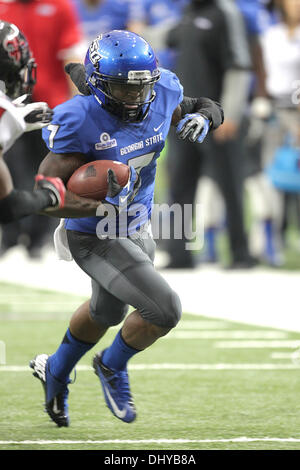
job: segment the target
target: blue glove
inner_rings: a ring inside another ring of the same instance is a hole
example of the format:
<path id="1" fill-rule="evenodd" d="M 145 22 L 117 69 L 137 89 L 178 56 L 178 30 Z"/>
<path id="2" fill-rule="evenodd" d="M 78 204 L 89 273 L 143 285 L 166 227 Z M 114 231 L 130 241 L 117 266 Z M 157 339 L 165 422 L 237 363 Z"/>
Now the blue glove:
<path id="1" fill-rule="evenodd" d="M 136 172 L 133 166 L 130 166 L 130 173 L 129 178 L 127 183 L 125 187 L 120 186 L 118 182 L 115 174 L 113 170 L 109 169 L 107 172 L 107 177 L 108 187 L 107 196 L 105 197 L 105 201 L 115 206 L 119 212 L 126 207 L 132 202 L 138 191 L 140 187 L 141 183 L 140 176 Z"/>
<path id="2" fill-rule="evenodd" d="M 176 132 L 178 136 L 182 139 L 188 137 L 191 142 L 195 142 L 202 143 L 204 139 L 208 133 L 210 128 L 210 120 L 198 113 L 192 114 L 186 114 L 179 122 L 176 128 Z"/>

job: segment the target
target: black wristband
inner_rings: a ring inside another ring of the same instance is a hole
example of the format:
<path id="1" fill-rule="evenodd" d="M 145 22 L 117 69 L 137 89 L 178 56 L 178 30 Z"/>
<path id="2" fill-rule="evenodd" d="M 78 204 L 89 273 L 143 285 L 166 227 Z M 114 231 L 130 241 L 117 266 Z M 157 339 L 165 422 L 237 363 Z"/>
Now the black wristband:
<path id="1" fill-rule="evenodd" d="M 222 107 L 219 103 L 208 98 L 192 98 L 184 96 L 182 103 L 180 104 L 182 115 L 193 113 L 199 113 L 205 117 L 210 121 L 211 125 L 211 129 L 215 129 L 223 123 L 224 119 L 224 115 Z"/>

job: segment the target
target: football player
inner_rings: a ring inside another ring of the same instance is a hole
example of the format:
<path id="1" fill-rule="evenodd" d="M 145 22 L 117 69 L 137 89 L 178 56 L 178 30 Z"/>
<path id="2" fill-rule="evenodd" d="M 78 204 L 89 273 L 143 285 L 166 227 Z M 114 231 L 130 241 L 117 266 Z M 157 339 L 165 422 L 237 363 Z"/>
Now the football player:
<path id="1" fill-rule="evenodd" d="M 47 208 L 63 207 L 65 190 L 63 183 L 59 178 L 50 178 L 40 175 L 36 176 L 37 189 L 33 192 L 14 189 L 11 176 L 2 154 L 7 151 L 22 133 L 42 128 L 50 123 L 53 113 L 44 102 L 24 104 L 36 81 L 36 65 L 25 37 L 14 24 L 0 21 L 0 82 L 5 92 L 0 91 L 0 223 L 7 223 L 33 213 L 37 213 Z"/>
<path id="2" fill-rule="evenodd" d="M 106 404 L 116 417 L 128 423 L 135 419 L 136 413 L 130 389 L 127 368 L 129 359 L 149 346 L 176 326 L 181 316 L 180 299 L 153 266 L 155 243 L 151 237 L 149 220 L 151 216 L 157 159 L 164 146 L 170 125 L 176 126 L 179 137 L 201 143 L 209 131 L 220 126 L 224 120 L 221 106 L 207 98 L 189 98 L 183 96 L 183 89 L 177 77 L 170 71 L 158 68 L 156 57 L 150 45 L 140 36 L 124 30 L 115 30 L 96 37 L 86 54 L 84 75 L 80 64 L 70 66 L 68 70 L 85 96 L 79 95 L 54 109 L 53 123 L 43 130 L 43 137 L 50 151 L 41 164 L 40 171 L 49 177 L 59 177 L 66 183 L 74 171 L 86 162 L 102 159 L 117 160 L 130 166 L 129 182 L 123 189 L 118 185 L 113 172 L 108 172 L 108 192 L 104 202 L 76 196 L 68 191 L 65 207 L 53 213 L 65 219 L 64 226 L 70 252 L 74 260 L 92 279 L 92 297 L 74 313 L 62 342 L 53 355 L 39 354 L 30 363 L 33 373 L 42 383 L 45 393 L 45 408 L 52 420 L 59 426 L 69 426 L 68 391 L 71 371 L 82 356 L 96 344 L 109 328 L 122 322 L 130 305 L 136 309 L 127 316 L 110 347 L 94 356 L 93 366 L 102 386 Z M 117 236 L 110 236 L 98 230 L 108 204 L 117 208 Z"/>

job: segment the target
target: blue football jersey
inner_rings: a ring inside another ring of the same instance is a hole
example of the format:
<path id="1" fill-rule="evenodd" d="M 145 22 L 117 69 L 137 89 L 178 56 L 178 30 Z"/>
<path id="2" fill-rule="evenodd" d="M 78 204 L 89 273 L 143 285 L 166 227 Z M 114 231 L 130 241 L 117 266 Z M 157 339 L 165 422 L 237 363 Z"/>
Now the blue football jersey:
<path id="1" fill-rule="evenodd" d="M 74 152 L 79 152 L 85 154 L 87 162 L 98 160 L 115 160 L 134 167 L 141 177 L 141 186 L 134 200 L 128 207 L 126 212 L 121 212 L 116 221 L 116 233 L 120 235 L 127 235 L 135 231 L 137 227 L 143 224 L 151 217 L 156 169 L 156 162 L 165 144 L 174 110 L 183 101 L 183 89 L 175 74 L 165 69 L 161 69 L 161 79 L 155 84 L 156 98 L 151 104 L 148 115 L 143 121 L 136 123 L 125 123 L 104 109 L 93 95 L 87 96 L 78 95 L 55 108 L 52 123 L 43 129 L 43 137 L 47 146 L 55 154 L 66 154 Z M 67 229 L 90 233 L 97 233 L 97 225 L 102 217 L 90 217 L 86 218 L 69 218 L 64 222 Z"/>

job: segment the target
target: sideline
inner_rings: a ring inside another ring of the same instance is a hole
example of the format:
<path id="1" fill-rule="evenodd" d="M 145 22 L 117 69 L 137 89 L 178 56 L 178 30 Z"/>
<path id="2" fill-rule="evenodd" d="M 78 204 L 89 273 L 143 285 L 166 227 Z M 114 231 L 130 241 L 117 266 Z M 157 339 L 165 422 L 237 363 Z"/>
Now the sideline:
<path id="1" fill-rule="evenodd" d="M 160 273 L 179 295 L 185 312 L 217 319 L 223 319 L 251 325 L 274 328 L 289 331 L 300 332 L 300 316 L 299 295 L 300 273 L 294 272 L 269 270 L 260 267 L 249 270 L 235 271 L 226 271 L 218 267 L 207 267 L 203 266 L 193 270 L 165 270 Z M 52 250 L 48 250 L 40 261 L 33 261 L 27 258 L 24 250 L 17 246 L 0 259 L 0 281 L 9 282 L 37 288 L 86 296 L 90 296 L 90 280 L 80 269 L 74 261 L 70 262 L 60 261 Z"/>

